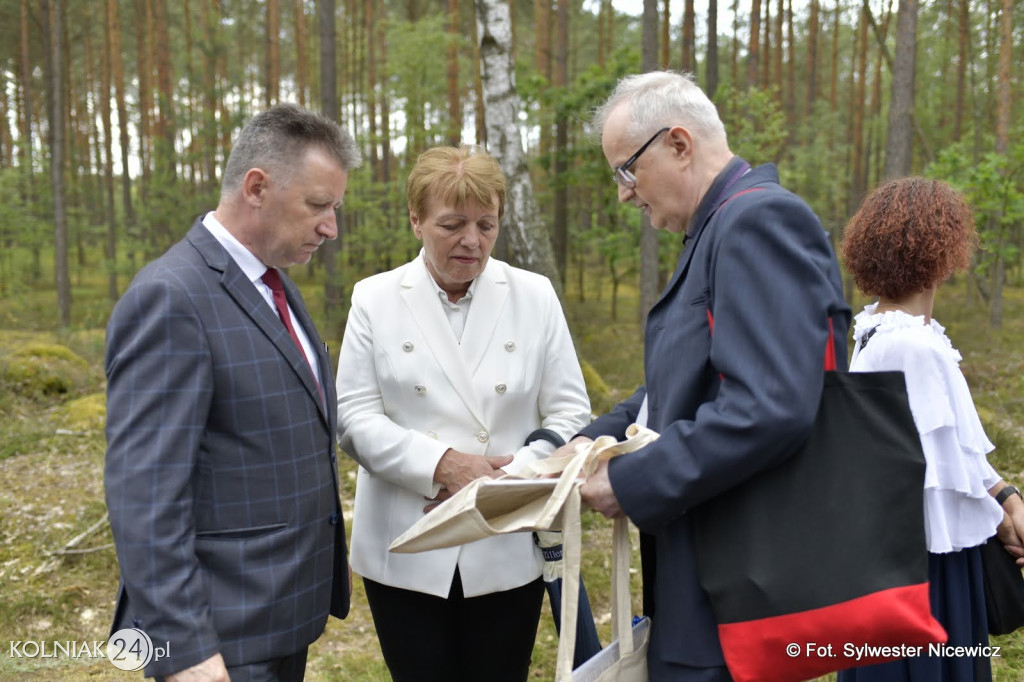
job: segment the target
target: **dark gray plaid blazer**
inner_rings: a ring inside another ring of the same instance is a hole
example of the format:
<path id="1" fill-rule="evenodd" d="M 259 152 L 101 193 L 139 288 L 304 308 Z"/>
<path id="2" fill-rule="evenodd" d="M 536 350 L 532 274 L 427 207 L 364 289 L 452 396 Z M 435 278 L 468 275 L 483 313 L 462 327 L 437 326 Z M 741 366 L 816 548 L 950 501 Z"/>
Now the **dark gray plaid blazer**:
<path id="1" fill-rule="evenodd" d="M 298 651 L 320 636 L 329 613 L 344 618 L 349 605 L 345 540 L 336 469 L 336 400 L 330 360 L 293 281 L 283 276 L 289 302 L 318 354 L 323 401 L 308 365 L 274 311 L 215 238 L 197 221 L 186 237 L 139 273 L 114 309 L 107 328 L 107 412 L 106 498 L 121 571 L 121 584 L 112 631 L 133 626 L 145 631 L 157 646 L 170 642 L 170 656 L 147 666 L 146 675 L 166 675 L 202 661 L 219 652 L 229 666 L 271 659 Z"/>

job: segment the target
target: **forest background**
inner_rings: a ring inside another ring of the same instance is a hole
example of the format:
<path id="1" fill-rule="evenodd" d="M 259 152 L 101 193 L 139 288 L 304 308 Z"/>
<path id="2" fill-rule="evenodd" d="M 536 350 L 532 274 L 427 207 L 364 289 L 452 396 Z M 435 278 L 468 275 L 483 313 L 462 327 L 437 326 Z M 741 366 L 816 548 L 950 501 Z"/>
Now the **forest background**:
<path id="1" fill-rule="evenodd" d="M 216 206 L 220 170 L 240 126 L 261 108 L 279 101 L 294 101 L 333 116 L 354 134 L 367 162 L 351 175 L 337 241 L 325 244 L 310 265 L 291 269 L 329 346 L 339 348 L 352 283 L 410 260 L 419 248 L 407 224 L 403 179 L 416 154 L 431 145 L 464 142 L 484 145 L 500 159 L 514 187 L 496 256 L 550 276 L 561 294 L 597 414 L 642 382 L 642 319 L 676 262 L 678 238 L 649 229 L 638 211 L 618 204 L 610 172 L 588 127 L 589 114 L 623 74 L 660 68 L 692 71 L 720 109 L 734 151 L 753 163 L 777 163 L 783 184 L 809 201 L 835 242 L 866 191 L 884 179 L 914 173 L 943 178 L 963 190 L 975 210 L 982 246 L 970 270 L 942 289 L 936 313 L 964 354 L 963 366 L 996 452 L 991 461 L 1011 481 L 1024 486 L 1024 272 L 1021 261 L 1024 183 L 1021 68 L 1024 43 L 1024 4 L 1015 0 L 738 0 L 695 7 L 692 0 L 645 0 L 637 17 L 609 0 L 35 0 L 0 0 L 0 679 L 137 679 L 102 660 L 17 658 L 5 642 L 105 640 L 118 575 L 103 503 L 103 330 L 113 303 L 140 267 L 183 236 L 197 215 Z M 354 612 L 346 622 L 333 621 L 311 654 L 310 677 L 315 680 L 387 679 L 358 580 Z M 588 513 L 584 572 L 605 642 L 608 638 L 608 524 Z M 997 681 L 1024 681 L 1024 644 L 1018 634 L 996 640 L 1005 648 L 994 664 Z M 556 643 L 549 616 L 539 630 L 533 677 L 550 680 Z M 342 457 L 343 499 L 350 517 L 355 465 Z M 846 277 L 847 297 L 857 310 L 865 302 Z"/>

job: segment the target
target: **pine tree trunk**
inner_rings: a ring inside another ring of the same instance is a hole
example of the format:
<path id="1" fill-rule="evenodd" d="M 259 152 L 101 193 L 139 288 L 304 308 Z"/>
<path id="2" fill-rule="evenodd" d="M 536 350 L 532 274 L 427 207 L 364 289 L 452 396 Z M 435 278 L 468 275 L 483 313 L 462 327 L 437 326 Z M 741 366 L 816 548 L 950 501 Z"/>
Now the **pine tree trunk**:
<path id="1" fill-rule="evenodd" d="M 280 7 L 279 0 L 266 0 L 266 28 L 265 97 L 266 105 L 269 107 L 278 102 L 280 98 L 279 92 L 280 78 Z"/>
<path id="2" fill-rule="evenodd" d="M 999 39 L 998 72 L 996 94 L 995 152 L 1003 156 L 1008 153 L 1011 122 L 1012 96 L 1011 87 L 1013 56 L 1013 20 L 1014 0 L 1002 0 L 999 24 Z M 1005 256 L 1007 229 L 1001 224 L 998 229 L 996 242 L 993 246 L 995 257 L 991 286 L 991 297 L 989 323 L 993 329 L 1001 329 L 1003 322 L 1003 289 L 1005 281 Z M 997 218 L 1000 223 L 1002 218 L 1001 213 Z"/>
<path id="3" fill-rule="evenodd" d="M 452 146 L 458 146 L 462 136 L 462 120 L 459 81 L 459 61 L 458 46 L 461 33 L 460 26 L 460 0 L 448 0 L 448 28 L 449 42 L 447 50 L 447 84 L 448 114 L 447 143 Z"/>
<path id="4" fill-rule="evenodd" d="M 750 13 L 750 24 L 747 63 L 747 80 L 746 84 L 748 88 L 758 87 L 759 83 L 759 64 L 761 29 L 761 0 L 752 0 L 752 5 Z"/>
<path id="5" fill-rule="evenodd" d="M 841 0 L 836 0 L 835 7 L 833 11 L 833 34 L 830 69 L 830 89 L 829 104 L 831 113 L 835 113 L 838 109 L 839 65 L 840 29 L 841 5 Z"/>
<path id="6" fill-rule="evenodd" d="M 552 238 L 555 262 L 563 288 L 566 284 L 568 257 L 568 186 L 567 181 L 569 149 L 568 136 L 569 117 L 564 108 L 560 107 L 556 113 L 555 124 L 556 128 L 555 155 L 553 166 L 554 194 L 554 218 L 552 228 Z M 569 7 L 572 0 L 557 0 L 556 23 L 557 37 L 555 43 L 554 85 L 564 93 L 568 87 L 569 39 Z"/>
<path id="7" fill-rule="evenodd" d="M 759 63 L 761 68 L 760 79 L 760 84 L 762 88 L 772 88 L 772 82 L 771 74 L 772 58 L 771 31 L 772 30 L 771 15 L 771 0 L 763 0 L 764 16 L 762 21 L 763 27 L 763 35 L 761 45 L 761 53 L 759 59 Z"/>
<path id="8" fill-rule="evenodd" d="M 335 0 L 318 0 L 318 20 L 320 36 L 320 72 L 321 112 L 329 119 L 337 121 L 339 116 L 339 104 L 337 86 L 336 51 Z M 338 265 L 339 239 L 326 241 L 321 249 L 325 272 L 324 291 L 324 309 L 325 329 L 330 338 L 341 338 L 344 330 L 344 286 Z M 342 225 L 338 224 L 338 231 L 340 236 Z M 344 214 L 338 216 L 339 224 Z"/>
<path id="9" fill-rule="evenodd" d="M 307 27 L 304 0 L 294 0 L 293 5 L 294 28 L 296 55 L 296 85 L 298 104 L 306 108 L 308 86 L 307 63 L 308 59 L 307 50 Z"/>
<path id="10" fill-rule="evenodd" d="M 670 4 L 669 0 L 662 0 L 662 7 L 660 27 L 660 54 L 658 64 L 660 69 L 665 69 L 669 68 L 670 36 Z M 683 48 L 684 54 L 686 49 L 685 42 L 685 24 L 686 20 L 684 15 L 683 25 L 684 43 Z"/>
<path id="11" fill-rule="evenodd" d="M 113 158 L 112 141 L 113 134 L 111 118 L 111 91 L 113 51 L 116 42 L 113 35 L 114 27 L 112 4 L 117 5 L 111 0 L 105 2 L 105 36 L 103 57 L 101 67 L 100 105 L 103 130 L 105 192 L 107 215 L 106 266 L 108 277 L 108 297 L 112 302 L 117 300 L 118 294 L 116 259 L 117 235 L 114 200 Z"/>
<path id="12" fill-rule="evenodd" d="M 483 86 L 487 125 L 487 134 L 490 151 L 499 161 L 508 182 L 507 202 L 503 229 L 507 236 L 509 259 L 513 265 L 547 276 L 561 298 L 562 293 L 561 280 L 554 259 L 549 236 L 540 218 L 529 173 L 518 122 L 521 103 L 516 89 L 512 55 L 511 26 L 508 4 L 503 0 L 476 0 L 476 13 L 480 38 L 480 50 L 483 63 Z"/>
<path id="13" fill-rule="evenodd" d="M 784 90 L 786 94 L 785 103 L 790 128 L 794 127 L 797 116 L 796 95 L 795 77 L 796 47 L 794 32 L 793 0 L 788 0 L 786 18 L 788 53 L 786 61 L 786 77 Z"/>
<path id="14" fill-rule="evenodd" d="M 970 42 L 970 17 L 969 10 L 970 0 L 959 0 L 958 29 L 958 53 L 957 74 L 956 95 L 954 111 L 954 122 L 953 141 L 958 142 L 962 137 L 966 83 L 966 74 L 969 56 Z"/>
<path id="15" fill-rule="evenodd" d="M 695 15 L 694 0 L 685 0 L 683 17 L 681 55 L 682 60 L 680 69 L 687 72 L 696 72 L 695 34 Z M 668 46 L 668 35 L 664 36 L 666 44 L 664 48 L 667 54 Z M 666 0 L 665 5 L 666 18 L 668 14 L 668 2 Z"/>
<path id="16" fill-rule="evenodd" d="M 50 168 L 55 230 L 55 271 L 58 311 L 58 326 L 63 330 L 71 326 L 71 293 L 69 271 L 69 245 L 64 171 L 65 167 L 65 112 L 66 84 L 64 80 L 63 55 L 64 32 L 63 21 L 63 0 L 49 0 L 51 84 L 53 92 L 50 116 L 51 128 L 51 161 Z"/>
<path id="17" fill-rule="evenodd" d="M 30 45 L 28 0 L 21 0 L 20 47 L 21 101 L 21 138 L 19 142 L 19 165 L 23 174 L 22 197 L 24 204 L 28 206 L 34 204 L 33 178 L 32 103 L 32 88 L 31 73 L 33 66 L 30 61 L 29 52 Z"/>
<path id="18" fill-rule="evenodd" d="M 138 131 L 139 146 L 138 153 L 141 175 L 139 184 L 140 192 L 140 200 L 143 207 L 147 206 L 151 175 L 150 135 L 152 106 L 152 84 L 153 64 L 151 47 L 152 43 L 147 38 L 152 32 L 150 27 L 152 23 L 151 0 L 136 0 L 136 46 L 139 63 L 138 72 L 138 106 L 139 110 Z M 152 240 L 146 239 L 147 244 L 151 244 Z M 153 247 L 146 247 L 149 252 Z"/>
<path id="19" fill-rule="evenodd" d="M 732 43 L 730 73 L 732 87 L 738 90 L 740 86 L 739 81 L 739 72 L 738 68 L 740 47 L 739 26 L 739 4 L 738 0 L 732 0 L 731 11 L 733 16 L 732 31 Z"/>
<path id="20" fill-rule="evenodd" d="M 804 114 L 807 118 L 812 115 L 815 100 L 817 96 L 817 83 L 819 32 L 820 18 L 820 7 L 819 0 L 810 0 L 810 4 L 808 24 L 807 53 L 807 87 Z"/>
<path id="21" fill-rule="evenodd" d="M 713 101 L 719 84 L 719 65 L 718 32 L 717 24 L 718 4 L 717 0 L 709 0 L 708 5 L 707 28 L 708 36 L 706 66 L 706 93 Z"/>
<path id="22" fill-rule="evenodd" d="M 776 14 L 773 35 L 774 50 L 773 52 L 771 84 L 777 90 L 778 100 L 780 103 L 784 101 L 783 92 L 784 85 L 783 80 L 784 46 L 784 31 L 785 9 L 784 0 L 777 0 L 776 7 Z"/>
<path id="23" fill-rule="evenodd" d="M 859 204 L 865 192 L 864 135 L 864 117 L 866 86 L 868 33 L 867 7 L 866 0 L 860 10 L 855 45 L 855 68 L 852 75 L 853 92 L 851 98 L 852 113 L 851 126 L 852 163 L 851 184 L 847 208 L 850 215 Z"/>
<path id="24" fill-rule="evenodd" d="M 649 216 L 644 212 L 641 223 L 641 270 L 640 274 L 639 329 L 641 339 L 645 337 L 647 314 L 657 300 L 659 275 L 658 234 L 651 224 Z M 657 18 L 656 0 L 645 0 L 643 20 L 644 42 L 642 57 L 642 71 L 648 72 L 656 69 L 657 41 L 649 39 L 652 33 L 656 36 Z M 613 306 L 616 299 L 613 295 Z"/>
<path id="25" fill-rule="evenodd" d="M 364 6 L 365 12 L 365 29 L 367 37 L 367 85 L 368 95 L 367 100 L 369 131 L 369 152 L 368 156 L 371 177 L 377 182 L 381 181 L 380 172 L 380 162 L 378 154 L 378 125 L 377 116 L 378 112 L 377 93 L 378 78 L 377 71 L 377 46 L 376 35 L 377 31 L 375 14 L 376 0 L 365 0 Z"/>
<path id="26" fill-rule="evenodd" d="M 537 71 L 546 84 L 550 84 L 552 80 L 552 36 L 551 32 L 552 20 L 552 0 L 534 0 L 535 38 L 535 63 Z M 538 115 L 540 131 L 540 139 L 539 154 L 544 157 L 550 152 L 551 144 L 551 137 L 550 120 L 548 112 L 542 108 Z M 510 40 L 510 51 L 514 50 L 514 41 Z M 511 27 L 511 17 L 509 21 Z"/>
<path id="27" fill-rule="evenodd" d="M 216 169 L 219 143 L 217 113 L 218 100 L 217 95 L 217 75 L 219 70 L 221 46 L 216 34 L 217 17 L 216 19 L 217 6 L 214 0 L 200 0 L 200 18 L 204 47 L 203 71 L 202 76 L 203 98 L 202 133 L 201 131 L 203 173 L 207 190 L 212 192 L 216 184 Z"/>
<path id="28" fill-rule="evenodd" d="M 917 0 L 899 0 L 897 17 L 896 42 L 885 157 L 885 180 L 907 176 L 911 171 L 913 152 L 913 116 L 915 92 Z"/>

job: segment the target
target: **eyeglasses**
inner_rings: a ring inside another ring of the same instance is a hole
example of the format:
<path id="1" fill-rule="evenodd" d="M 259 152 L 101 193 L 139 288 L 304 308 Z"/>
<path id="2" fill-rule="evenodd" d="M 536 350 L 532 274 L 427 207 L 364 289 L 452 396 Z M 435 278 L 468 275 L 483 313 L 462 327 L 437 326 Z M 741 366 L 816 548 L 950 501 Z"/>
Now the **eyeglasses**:
<path id="1" fill-rule="evenodd" d="M 636 187 L 637 183 L 637 178 L 628 170 L 655 140 L 659 136 L 672 128 L 664 127 L 659 130 L 646 142 L 625 162 L 614 169 L 613 180 L 617 183 L 628 189 L 632 189 Z"/>

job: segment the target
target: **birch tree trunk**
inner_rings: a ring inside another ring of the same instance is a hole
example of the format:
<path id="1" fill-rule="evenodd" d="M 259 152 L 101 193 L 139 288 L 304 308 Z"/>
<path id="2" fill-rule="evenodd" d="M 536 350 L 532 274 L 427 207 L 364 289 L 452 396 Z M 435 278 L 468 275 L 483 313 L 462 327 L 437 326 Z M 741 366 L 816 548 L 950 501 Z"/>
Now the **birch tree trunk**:
<path id="1" fill-rule="evenodd" d="M 555 264 L 549 235 L 540 219 L 518 124 L 521 102 L 516 89 L 512 56 L 511 25 L 508 3 L 504 0 L 476 0 L 476 15 L 480 39 L 480 52 L 483 65 L 482 81 L 489 150 L 499 162 L 508 182 L 506 205 L 503 230 L 507 238 L 509 259 L 512 264 L 548 277 L 560 298 L 562 294 L 561 280 Z"/>

